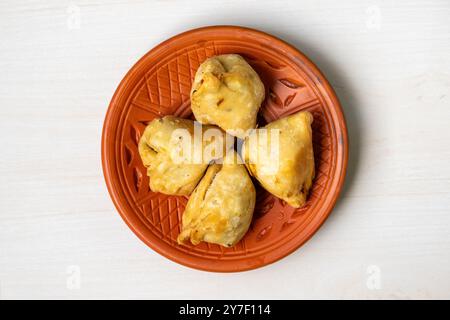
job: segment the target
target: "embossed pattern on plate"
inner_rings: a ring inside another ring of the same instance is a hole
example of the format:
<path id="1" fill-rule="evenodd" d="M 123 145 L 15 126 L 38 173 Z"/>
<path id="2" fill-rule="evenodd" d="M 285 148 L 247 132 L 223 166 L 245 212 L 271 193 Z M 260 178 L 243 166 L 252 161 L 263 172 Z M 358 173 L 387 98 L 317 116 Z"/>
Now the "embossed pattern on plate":
<path id="1" fill-rule="evenodd" d="M 133 231 L 154 250 L 175 261 L 191 267 L 209 271 L 227 272 L 247 270 L 271 263 L 287 255 L 309 239 L 327 217 L 335 203 L 343 184 L 347 162 L 348 148 L 346 126 L 340 105 L 328 82 L 313 64 L 302 54 L 291 46 L 272 36 L 252 29 L 229 26 L 220 26 L 196 29 L 183 33 L 164 42 L 145 55 L 129 72 L 119 86 L 112 100 L 105 119 L 102 144 L 103 169 L 110 194 L 120 214 Z M 266 87 L 266 98 L 260 111 L 259 120 L 260 125 L 301 110 L 309 110 L 314 116 L 313 137 L 316 166 L 316 177 L 306 205 L 299 209 L 292 208 L 257 185 L 257 201 L 252 224 L 249 231 L 240 243 L 231 248 L 204 243 L 197 246 L 177 244 L 176 240 L 187 198 L 163 195 L 149 191 L 149 181 L 137 151 L 137 144 L 146 124 L 154 118 L 171 114 L 192 119 L 189 98 L 191 84 L 197 68 L 207 57 L 227 53 L 238 53 L 245 57 L 260 76 Z"/>

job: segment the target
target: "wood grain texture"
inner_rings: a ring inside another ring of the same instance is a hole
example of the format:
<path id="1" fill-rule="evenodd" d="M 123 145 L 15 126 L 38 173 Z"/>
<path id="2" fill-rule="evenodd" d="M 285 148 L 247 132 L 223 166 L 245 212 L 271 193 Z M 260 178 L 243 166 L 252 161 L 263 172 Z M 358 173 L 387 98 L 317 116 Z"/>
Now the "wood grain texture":
<path id="1" fill-rule="evenodd" d="M 0 186 L 0 299 L 25 298 L 390 298 L 450 298 L 450 130 L 447 125 L 450 118 L 450 5 L 448 1 L 409 1 L 401 3 L 389 1 L 284 1 L 189 1 L 100 1 L 1 1 L 0 8 L 0 138 L 1 145 L 0 172 L 3 182 Z M 101 127 L 108 103 L 122 77 L 137 59 L 160 41 L 187 29 L 213 24 L 236 24 L 261 29 L 284 39 L 296 46 L 316 62 L 335 88 L 343 106 L 349 128 L 350 160 L 345 190 L 331 216 L 320 230 L 306 245 L 282 261 L 258 270 L 235 274 L 218 274 L 196 271 L 175 264 L 150 250 L 133 235 L 117 214 L 108 195 L 101 171 L 100 148 Z M 72 265 L 80 269 L 81 279 L 79 289 L 67 284 L 73 278 Z"/>

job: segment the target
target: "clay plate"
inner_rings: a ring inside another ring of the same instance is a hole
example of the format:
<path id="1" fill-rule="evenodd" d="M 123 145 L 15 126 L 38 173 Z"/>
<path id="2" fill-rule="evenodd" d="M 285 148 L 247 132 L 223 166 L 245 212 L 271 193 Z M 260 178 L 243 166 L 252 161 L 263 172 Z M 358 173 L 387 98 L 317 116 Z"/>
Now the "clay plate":
<path id="1" fill-rule="evenodd" d="M 346 125 L 338 99 L 326 79 L 312 62 L 294 47 L 266 33 L 246 28 L 231 26 L 214 26 L 187 31 L 167 40 L 150 51 L 134 65 L 119 85 L 112 99 L 104 123 L 102 141 L 102 160 L 104 174 L 110 195 L 123 219 L 142 241 L 157 252 L 174 261 L 193 268 L 219 272 L 233 272 L 247 270 L 267 265 L 291 253 L 308 240 L 321 225 L 332 210 L 343 184 L 348 156 L 348 147 Z M 314 116 L 313 137 L 316 166 L 316 177 L 307 203 L 303 208 L 295 209 L 265 191 L 257 185 L 257 202 L 252 225 L 243 240 L 234 247 L 229 248 L 203 243 L 197 246 L 177 244 L 176 239 L 180 231 L 180 224 L 187 198 L 154 193 L 149 190 L 149 181 L 137 150 L 138 141 L 147 123 L 154 118 L 169 115 L 192 118 L 189 96 L 192 80 L 198 67 L 207 57 L 229 53 L 240 53 L 256 70 L 265 84 L 267 97 L 260 111 L 260 125 L 301 110 L 309 110 Z"/>

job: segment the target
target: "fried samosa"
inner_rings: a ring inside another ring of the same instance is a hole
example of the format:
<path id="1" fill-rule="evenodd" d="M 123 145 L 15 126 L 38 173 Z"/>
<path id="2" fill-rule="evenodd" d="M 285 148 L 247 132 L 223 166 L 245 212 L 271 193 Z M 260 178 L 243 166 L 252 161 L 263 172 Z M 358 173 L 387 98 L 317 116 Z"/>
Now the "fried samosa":
<path id="1" fill-rule="evenodd" d="M 252 129 L 256 127 L 257 114 L 265 95 L 264 86 L 258 75 L 246 61 L 240 55 L 234 54 L 226 54 L 212 57 L 203 62 L 197 70 L 191 91 L 191 108 L 197 120 L 204 124 L 213 124 L 217 125 L 229 133 L 240 138 L 244 138 L 248 129 Z"/>
<path id="2" fill-rule="evenodd" d="M 315 174 L 311 124 L 314 118 L 310 112 L 305 111 L 294 114 L 270 123 L 264 127 L 259 129 L 253 130 L 251 134 L 245 139 L 242 150 L 242 155 L 245 163 L 252 176 L 256 178 L 265 189 L 277 197 L 283 200 L 293 207 L 297 208 L 304 205 Z M 262 139 L 265 134 L 268 138 Z"/>
<path id="3" fill-rule="evenodd" d="M 182 230 L 177 239 L 180 244 L 190 240 L 192 244 L 196 245 L 202 241 L 218 244 L 227 247 L 235 245 L 246 233 L 251 222 L 256 199 L 256 194 L 254 186 L 239 156 L 234 150 L 230 150 L 224 159 L 222 164 L 212 164 L 190 197 L 182 218 Z"/>
<path id="4" fill-rule="evenodd" d="M 150 189 L 155 192 L 159 192 L 170 195 L 189 195 L 197 185 L 211 161 L 224 156 L 226 149 L 233 148 L 234 138 L 215 126 L 203 126 L 188 119 L 184 119 L 173 116 L 166 116 L 154 120 L 149 123 L 140 139 L 138 147 L 140 156 L 150 178 Z"/>

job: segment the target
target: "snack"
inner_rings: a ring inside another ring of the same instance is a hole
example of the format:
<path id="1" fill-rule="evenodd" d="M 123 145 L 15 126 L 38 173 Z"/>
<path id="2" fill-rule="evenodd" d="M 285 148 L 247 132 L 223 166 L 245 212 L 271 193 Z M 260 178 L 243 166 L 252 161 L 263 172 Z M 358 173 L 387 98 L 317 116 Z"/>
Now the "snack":
<path id="1" fill-rule="evenodd" d="M 205 124 L 203 126 L 191 120 L 168 116 L 153 120 L 146 128 L 139 142 L 139 153 L 150 177 L 150 187 L 152 191 L 173 195 L 190 195 L 182 219 L 182 228 L 177 240 L 180 244 L 190 241 L 194 246 L 203 241 L 230 247 L 240 241 L 247 231 L 251 222 L 256 200 L 256 191 L 247 170 L 259 181 L 264 188 L 290 205 L 297 208 L 304 205 L 315 174 L 311 124 L 314 119 L 309 111 L 300 112 L 275 121 L 262 128 L 255 129 L 258 110 L 264 98 L 264 86 L 256 73 L 240 55 L 231 54 L 209 58 L 202 64 L 196 74 L 191 94 L 191 107 L 197 120 Z M 242 151 L 245 166 L 236 151 L 232 150 L 234 138 L 215 126 L 206 124 L 215 124 L 244 140 Z M 214 135 L 205 133 L 213 129 L 217 130 Z"/>
<path id="2" fill-rule="evenodd" d="M 236 152 L 230 150 L 223 160 L 223 164 L 214 164 L 209 167 L 206 173 L 190 197 L 183 215 L 182 222 L 182 230 L 177 240 L 180 244 L 189 240 L 195 245 L 202 241 L 219 244 L 223 246 L 228 247 L 235 245 L 246 233 L 250 225 L 254 209 L 256 198 L 256 194 L 254 186 L 245 168 Z"/>
<path id="3" fill-rule="evenodd" d="M 309 112 L 305 111 L 294 114 L 270 123 L 263 128 L 254 130 L 245 140 L 243 145 L 242 154 L 245 163 L 252 176 L 256 178 L 266 190 L 285 201 L 293 207 L 297 208 L 303 206 L 305 202 L 315 174 L 311 124 L 313 120 L 313 116 Z M 261 137 L 263 133 L 271 137 L 271 130 L 278 130 L 278 151 L 277 158 L 267 159 L 266 157 L 273 146 L 266 143 L 261 143 Z M 263 132 L 267 129 L 266 133 Z"/>
<path id="4" fill-rule="evenodd" d="M 258 75 L 252 68 L 240 55 L 234 54 L 226 54 L 212 57 L 203 62 L 197 70 L 191 91 L 191 108 L 197 120 L 204 124 L 213 124 L 217 125 L 229 133 L 240 138 L 244 138 L 247 130 L 252 129 L 256 127 L 256 120 L 258 111 L 265 95 L 264 86 Z"/>
<path id="5" fill-rule="evenodd" d="M 198 134 L 194 134 L 195 128 L 194 121 L 173 116 L 166 116 L 151 121 L 146 128 L 139 142 L 139 153 L 144 165 L 147 169 L 147 174 L 150 178 L 150 189 L 155 192 L 159 192 L 170 195 L 189 195 L 194 189 L 212 160 L 222 157 L 225 153 L 225 149 L 233 146 L 234 139 L 218 128 L 211 126 L 202 126 L 197 123 Z M 217 134 L 211 136 L 206 136 L 206 132 Z"/>

